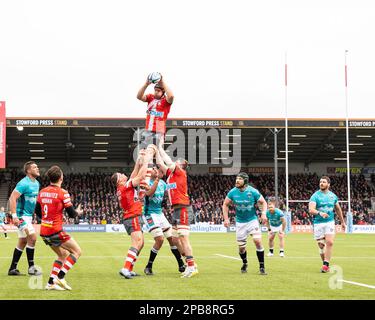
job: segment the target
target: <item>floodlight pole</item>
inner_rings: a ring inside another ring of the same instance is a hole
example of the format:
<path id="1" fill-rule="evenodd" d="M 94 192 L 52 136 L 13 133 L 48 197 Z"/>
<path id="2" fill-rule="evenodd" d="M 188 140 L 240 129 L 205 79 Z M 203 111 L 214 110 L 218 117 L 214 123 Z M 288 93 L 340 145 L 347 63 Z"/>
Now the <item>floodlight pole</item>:
<path id="1" fill-rule="evenodd" d="M 285 107 L 285 165 L 286 185 L 286 209 L 285 207 L 287 214 L 289 211 L 289 176 L 288 178 L 289 172 L 288 153 L 288 117 L 287 96 L 287 52 L 285 52 L 285 71 L 284 69 L 285 75 L 285 99 L 284 103 Z"/>
<path id="2" fill-rule="evenodd" d="M 68 167 L 70 164 L 70 147 L 68 148 L 67 146 L 66 151 L 66 160 Z M 67 132 L 67 141 L 70 142 L 71 140 L 71 136 L 70 127 L 66 128 L 68 129 Z"/>
<path id="3" fill-rule="evenodd" d="M 270 128 L 269 130 L 273 133 L 274 137 L 274 182 L 276 206 L 280 205 L 279 204 L 279 195 L 278 188 L 279 190 L 278 175 L 278 141 L 277 136 L 281 131 L 282 129 L 273 128 L 272 131 Z"/>
<path id="4" fill-rule="evenodd" d="M 141 128 L 137 127 L 137 155 L 139 155 L 140 147 L 140 129 Z"/>
<path id="5" fill-rule="evenodd" d="M 279 202 L 278 187 L 278 145 L 277 136 L 278 132 L 277 128 L 274 128 L 274 172 L 275 178 L 274 176 L 275 182 L 275 192 L 276 206 L 278 207 Z"/>
<path id="6" fill-rule="evenodd" d="M 347 56 L 348 50 L 345 50 L 345 97 L 346 117 L 346 152 L 347 158 L 346 156 L 347 164 L 347 187 L 348 193 L 347 197 L 348 201 L 348 212 L 350 215 L 351 211 L 351 190 L 350 169 L 350 159 L 349 154 L 350 156 L 349 149 L 349 124 L 348 105 L 348 101 L 347 70 Z"/>

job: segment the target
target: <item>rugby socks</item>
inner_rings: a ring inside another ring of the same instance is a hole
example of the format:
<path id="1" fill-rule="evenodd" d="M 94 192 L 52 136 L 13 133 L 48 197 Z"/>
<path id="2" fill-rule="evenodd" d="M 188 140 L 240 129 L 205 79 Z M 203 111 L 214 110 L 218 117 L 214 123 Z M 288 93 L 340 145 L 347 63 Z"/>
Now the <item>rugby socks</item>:
<path id="1" fill-rule="evenodd" d="M 269 248 L 269 252 L 273 254 L 274 252 L 274 248 Z M 281 253 L 281 250 L 280 251 Z"/>
<path id="2" fill-rule="evenodd" d="M 280 253 L 284 253 L 284 249 L 280 249 Z"/>
<path id="3" fill-rule="evenodd" d="M 13 256 L 10 268 L 9 270 L 13 270 L 17 268 L 17 265 L 23 252 L 23 250 L 22 250 L 17 247 L 14 250 Z"/>
<path id="4" fill-rule="evenodd" d="M 324 261 L 323 264 L 324 265 L 328 267 L 329 267 L 329 262 L 328 261 Z"/>
<path id="5" fill-rule="evenodd" d="M 133 268 L 136 262 L 138 257 L 136 257 L 133 261 L 132 263 L 129 271 L 133 271 Z"/>
<path id="6" fill-rule="evenodd" d="M 178 246 L 170 246 L 170 248 L 178 263 L 179 267 L 181 267 L 185 264 L 184 263 L 182 259 L 182 257 L 177 247 Z"/>
<path id="7" fill-rule="evenodd" d="M 256 250 L 257 256 L 259 263 L 260 268 L 264 268 L 264 249 L 262 248 L 263 249 L 258 249 Z"/>
<path id="8" fill-rule="evenodd" d="M 194 268 L 195 266 L 195 264 L 193 256 L 186 256 L 186 261 L 189 268 Z"/>
<path id="9" fill-rule="evenodd" d="M 158 253 L 158 250 L 154 248 L 153 248 L 150 250 L 150 254 L 148 263 L 146 267 L 147 268 L 152 268 L 153 263 Z"/>
<path id="10" fill-rule="evenodd" d="M 65 261 L 61 269 L 58 274 L 58 277 L 59 279 L 63 279 L 68 271 L 71 269 L 76 262 L 77 261 L 76 257 L 74 257 L 71 253 Z"/>
<path id="11" fill-rule="evenodd" d="M 247 258 L 247 251 L 246 251 L 243 253 L 240 252 L 239 254 L 244 264 L 247 264 L 248 263 Z"/>
<path id="12" fill-rule="evenodd" d="M 8 237 L 6 232 L 4 232 L 4 235 L 6 239 Z"/>
<path id="13" fill-rule="evenodd" d="M 31 247 L 27 245 L 26 247 L 26 251 L 29 267 L 29 268 L 33 266 L 34 266 L 34 256 L 35 248 L 33 247 Z"/>
<path id="14" fill-rule="evenodd" d="M 138 251 L 136 248 L 132 247 L 130 247 L 127 254 L 127 258 L 125 259 L 124 268 L 130 271 L 132 270 L 133 264 L 137 259 Z"/>
<path id="15" fill-rule="evenodd" d="M 53 285 L 54 283 L 54 279 L 56 279 L 61 268 L 62 268 L 63 264 L 61 261 L 57 260 L 55 260 L 53 264 L 53 266 L 50 277 L 48 281 L 48 284 Z"/>

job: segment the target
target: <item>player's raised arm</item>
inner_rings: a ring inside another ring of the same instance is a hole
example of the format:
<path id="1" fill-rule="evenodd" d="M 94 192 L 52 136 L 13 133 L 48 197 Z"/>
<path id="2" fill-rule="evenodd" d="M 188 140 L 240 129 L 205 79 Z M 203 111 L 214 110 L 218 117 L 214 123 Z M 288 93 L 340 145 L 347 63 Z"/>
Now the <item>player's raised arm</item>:
<path id="1" fill-rule="evenodd" d="M 144 180 L 147 172 L 147 168 L 148 162 L 145 161 L 145 157 L 142 157 L 140 160 L 138 171 L 132 179 L 132 185 L 135 187 L 139 185 L 142 180 Z"/>
<path id="2" fill-rule="evenodd" d="M 163 147 L 163 143 L 164 143 L 163 139 L 160 139 L 158 147 L 158 150 L 161 158 L 167 167 L 168 167 L 173 173 L 176 167 L 176 163 L 172 161 L 172 160 L 169 156 L 165 151 Z"/>
<path id="3" fill-rule="evenodd" d="M 167 85 L 164 80 L 164 78 L 163 76 L 159 82 L 159 83 L 163 89 L 164 88 L 166 99 L 169 104 L 172 104 L 174 99 L 174 95 L 170 88 Z"/>
<path id="4" fill-rule="evenodd" d="M 14 189 L 9 199 L 10 214 L 12 215 L 13 223 L 16 226 L 18 226 L 19 222 L 19 220 L 16 213 L 17 201 L 20 198 L 21 194 L 15 189 Z"/>
<path id="5" fill-rule="evenodd" d="M 150 83 L 148 79 L 147 79 L 143 86 L 140 88 L 137 94 L 137 99 L 143 101 L 143 102 L 147 102 L 147 95 L 146 97 L 145 92 Z"/>
<path id="6" fill-rule="evenodd" d="M 165 175 L 168 169 L 168 168 L 164 162 L 160 154 L 159 149 L 157 149 L 155 155 L 156 162 L 163 173 Z"/>
<path id="7" fill-rule="evenodd" d="M 146 151 L 147 150 L 144 149 L 140 150 L 140 151 L 137 159 L 133 170 L 131 174 L 130 179 L 134 179 L 137 176 L 141 165 L 142 157 L 144 157 L 146 153 Z"/>
<path id="8" fill-rule="evenodd" d="M 343 229 L 344 232 L 346 228 L 346 225 L 342 210 L 342 209 L 339 203 L 337 202 L 336 201 L 335 208 L 336 214 L 338 215 L 341 223 L 341 225 Z"/>
<path id="9" fill-rule="evenodd" d="M 136 162 L 133 170 L 130 176 L 130 179 L 134 179 L 138 174 L 140 167 L 140 161 L 139 159 L 141 158 L 138 158 Z"/>
<path id="10" fill-rule="evenodd" d="M 145 155 L 141 156 L 139 160 L 140 164 L 140 166 L 137 175 L 133 178 L 132 179 L 132 185 L 135 187 L 139 185 L 141 181 L 145 179 L 147 171 L 148 165 L 148 164 L 152 159 L 153 158 L 156 146 L 152 145 L 150 145 L 146 150 Z"/>
<path id="11" fill-rule="evenodd" d="M 223 213 L 224 221 L 224 226 L 227 227 L 229 226 L 229 207 L 232 202 L 227 196 L 224 201 L 222 209 Z"/>
<path id="12" fill-rule="evenodd" d="M 263 196 L 260 196 L 260 197 L 257 202 L 260 207 L 261 205 L 262 210 L 261 217 L 263 224 L 266 224 L 267 220 L 266 211 L 267 213 L 267 203 Z"/>

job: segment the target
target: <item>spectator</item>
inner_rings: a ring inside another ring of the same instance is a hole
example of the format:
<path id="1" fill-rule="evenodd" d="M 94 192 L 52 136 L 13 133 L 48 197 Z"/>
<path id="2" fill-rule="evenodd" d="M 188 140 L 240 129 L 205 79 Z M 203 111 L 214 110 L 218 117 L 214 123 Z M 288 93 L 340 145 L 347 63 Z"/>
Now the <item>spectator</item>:
<path id="1" fill-rule="evenodd" d="M 104 174 L 78 173 L 65 175 L 63 187 L 70 191 L 72 201 L 75 206 L 82 203 L 83 215 L 74 219 L 64 216 L 64 223 L 69 224 L 87 223 L 92 224 L 123 224 L 122 211 L 118 204 L 115 187 L 110 182 L 110 174 Z M 223 223 L 222 205 L 227 192 L 234 186 L 235 176 L 206 174 L 189 176 L 188 187 L 196 222 L 207 222 L 213 224 L 219 224 Z M 320 176 L 313 174 L 291 174 L 289 178 L 289 200 L 302 200 L 306 202 L 290 202 L 289 205 L 292 216 L 292 224 L 311 225 L 313 217 L 308 213 L 308 201 L 311 196 L 319 187 Z M 351 181 L 352 199 L 351 204 L 354 224 L 375 224 L 375 215 L 371 210 L 371 197 L 375 197 L 375 191 L 362 175 L 351 175 Z M 274 195 L 274 177 L 270 175 L 250 175 L 250 181 L 267 199 Z M 346 175 L 331 176 L 331 190 L 336 193 L 341 201 L 346 200 Z M 280 207 L 285 210 L 285 175 L 279 175 L 279 187 Z M 9 187 L 9 194 L 14 188 L 16 184 L 24 175 L 14 170 L 10 172 L 11 180 Z M 172 210 L 166 198 L 163 203 L 163 212 L 171 222 Z M 230 222 L 234 223 L 234 208 L 230 207 L 229 214 Z M 345 215 L 347 209 L 347 203 L 341 204 Z M 46 185 L 48 181 L 43 178 L 42 185 Z M 371 175 L 372 180 L 375 184 L 375 175 Z"/>

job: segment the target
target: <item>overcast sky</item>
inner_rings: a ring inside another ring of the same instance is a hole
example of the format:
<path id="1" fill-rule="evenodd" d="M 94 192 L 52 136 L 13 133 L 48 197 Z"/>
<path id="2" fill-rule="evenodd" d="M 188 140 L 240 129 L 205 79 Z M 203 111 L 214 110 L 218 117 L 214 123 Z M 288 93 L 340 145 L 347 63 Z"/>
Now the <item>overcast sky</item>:
<path id="1" fill-rule="evenodd" d="M 149 72 L 160 71 L 175 94 L 175 102 L 169 117 L 276 118 L 284 116 L 284 64 L 286 51 L 288 64 L 288 112 L 290 117 L 330 118 L 345 117 L 344 52 L 348 48 L 349 88 L 349 117 L 375 118 L 375 47 L 374 43 L 375 15 L 375 1 L 316 0 L 312 1 L 290 0 L 248 1 L 230 0 L 203 1 L 149 0 L 126 1 L 122 0 L 31 0 L 0 0 L 0 99 L 7 102 L 7 117 L 144 117 L 145 105 L 136 99 L 136 94 Z"/>

